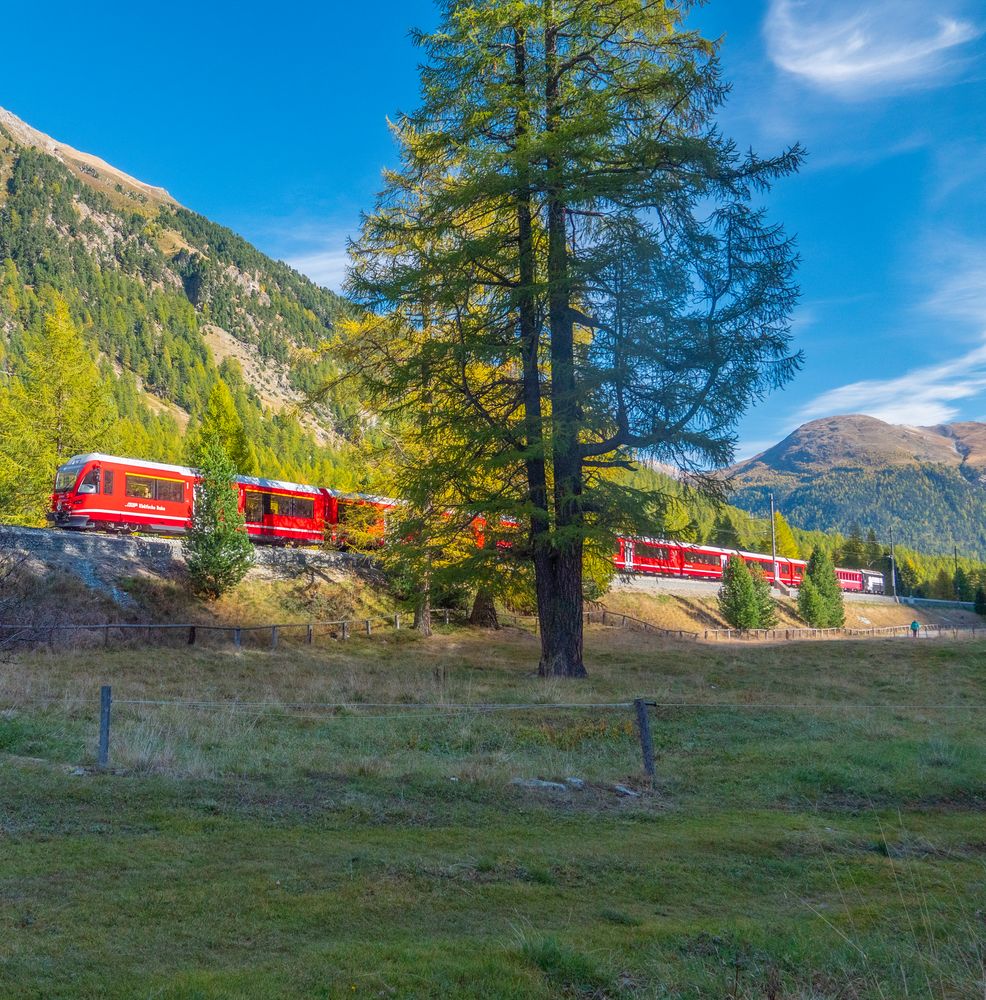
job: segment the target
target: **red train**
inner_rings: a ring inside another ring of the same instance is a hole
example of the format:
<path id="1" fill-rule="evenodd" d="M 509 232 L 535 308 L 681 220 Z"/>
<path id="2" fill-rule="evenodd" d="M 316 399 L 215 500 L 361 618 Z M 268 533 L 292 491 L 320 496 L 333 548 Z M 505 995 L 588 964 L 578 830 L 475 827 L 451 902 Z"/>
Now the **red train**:
<path id="1" fill-rule="evenodd" d="M 75 456 L 57 470 L 48 519 L 58 527 L 115 531 L 146 531 L 180 535 L 191 527 L 194 488 L 200 477 L 190 467 L 135 460 L 94 453 Z M 323 542 L 327 537 L 343 544 L 352 533 L 383 541 L 387 512 L 398 503 L 390 498 L 344 493 L 336 490 L 264 478 L 237 476 L 240 512 L 244 514 L 248 534 L 258 542 L 297 543 Z"/>
<path id="2" fill-rule="evenodd" d="M 59 528 L 182 534 L 190 528 L 197 472 L 189 467 L 128 459 L 95 453 L 73 457 L 57 470 L 48 519 Z M 344 493 L 329 488 L 240 475 L 235 482 L 247 532 L 255 541 L 284 544 L 317 543 L 329 539 L 339 544 L 381 545 L 386 531 L 387 514 L 400 502 L 389 497 Z M 733 554 L 760 567 L 768 581 L 774 582 L 773 563 L 769 555 L 649 538 L 619 538 L 614 563 L 620 573 L 712 580 L 721 579 L 725 565 Z M 883 575 L 864 570 L 836 569 L 842 590 L 883 594 Z M 803 560 L 778 557 L 778 582 L 795 589 L 799 586 L 807 565 Z M 474 519 L 473 530 L 478 545 L 484 544 L 486 520 L 481 516 Z M 501 517 L 502 526 L 516 527 L 516 521 Z M 510 544 L 502 539 L 496 542 L 498 547 Z"/>
<path id="3" fill-rule="evenodd" d="M 729 558 L 738 555 L 748 564 L 758 566 L 768 581 L 775 582 L 773 560 L 769 555 L 695 544 L 648 538 L 620 538 L 614 560 L 617 570 L 624 574 L 656 575 L 705 580 L 720 580 Z M 846 592 L 884 593 L 884 579 L 882 574 L 866 570 L 836 568 L 836 575 L 841 588 Z M 806 561 L 778 556 L 777 561 L 777 580 L 783 585 L 793 588 L 799 587 L 807 566 Z"/>

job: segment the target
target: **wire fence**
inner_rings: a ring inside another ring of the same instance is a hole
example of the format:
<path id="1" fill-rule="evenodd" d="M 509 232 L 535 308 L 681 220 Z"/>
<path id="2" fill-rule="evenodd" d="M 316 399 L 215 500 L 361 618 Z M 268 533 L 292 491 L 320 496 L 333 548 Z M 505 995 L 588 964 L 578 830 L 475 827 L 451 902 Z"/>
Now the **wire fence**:
<path id="1" fill-rule="evenodd" d="M 0 624 L 0 646 L 23 644 L 57 645 L 60 640 L 71 639 L 73 635 L 90 636 L 107 648 L 112 641 L 137 641 L 170 640 L 172 644 L 193 646 L 211 638 L 217 638 L 238 649 L 248 645 L 277 649 L 282 638 L 295 638 L 311 646 L 319 637 L 344 641 L 357 636 L 371 637 L 379 630 L 396 632 L 407 626 L 411 619 L 407 614 L 394 613 L 363 618 L 324 621 L 267 623 L 263 624 L 158 623 Z M 432 609 L 432 623 L 446 625 L 461 624 L 467 616 L 462 610 L 447 609 Z"/>
<path id="2" fill-rule="evenodd" d="M 708 641 L 725 640 L 770 641 L 817 639 L 910 637 L 917 639 L 948 638 L 967 638 L 986 637 L 986 627 L 968 626 L 951 626 L 936 624 L 923 624 L 916 630 L 907 624 L 891 626 L 862 628 L 785 628 L 763 629 L 706 629 L 701 637 Z"/>
<path id="3" fill-rule="evenodd" d="M 20 645 L 47 645 L 53 648 L 78 636 L 91 637 L 90 645 L 139 642 L 189 646 L 217 641 L 232 648 L 277 649 L 283 638 L 311 645 L 321 638 L 344 642 L 355 637 L 371 637 L 381 632 L 398 632 L 412 623 L 412 615 L 395 613 L 370 617 L 321 621 L 250 624 L 185 623 L 142 623 L 0 624 L 0 649 Z M 909 625 L 857 628 L 811 628 L 793 627 L 766 629 L 715 628 L 698 631 L 665 628 L 627 614 L 594 607 L 583 612 L 584 624 L 624 630 L 661 638 L 692 642 L 743 641 L 793 641 L 855 638 L 974 639 L 986 636 L 986 626 L 955 626 L 925 623 L 916 631 Z M 447 626 L 466 624 L 470 615 L 461 609 L 442 608 L 431 611 L 432 623 Z M 502 612 L 499 617 L 502 622 L 538 634 L 538 616 Z"/>
<path id="4" fill-rule="evenodd" d="M 544 719 L 551 718 L 574 735 L 574 743 L 602 739 L 607 745 L 603 765 L 611 778 L 642 771 L 644 781 L 654 782 L 656 772 L 652 720 L 661 724 L 675 713 L 739 713 L 743 716 L 796 713 L 800 715 L 825 716 L 856 713 L 945 714 L 967 718 L 986 713 L 986 705 L 978 701 L 904 702 L 780 700 L 745 701 L 650 697 L 610 701 L 517 702 L 439 701 L 415 702 L 334 700 L 320 701 L 245 700 L 216 698 L 169 698 L 115 697 L 109 684 L 99 688 L 96 767 L 103 770 L 110 769 L 116 728 L 122 725 L 120 754 L 125 771 L 133 757 L 134 720 L 159 717 L 160 712 L 187 737 L 191 720 L 202 713 L 218 718 L 203 741 L 211 748 L 227 736 L 234 715 L 248 719 L 246 755 L 259 755 L 266 761 L 271 743 L 271 720 L 310 717 L 326 722 L 354 721 L 386 724 L 361 751 L 393 756 L 395 739 L 405 757 L 408 746 L 431 748 L 443 759 L 456 755 L 446 723 L 458 721 L 474 726 L 489 717 L 493 726 L 471 750 L 473 756 L 487 752 L 492 745 L 502 748 L 519 725 L 536 734 L 538 725 L 548 725 L 547 742 L 558 736 Z M 80 698 L 72 699 L 74 713 L 94 720 L 97 715 L 92 688 Z M 16 699 L 20 706 L 31 704 L 47 708 L 64 706 L 67 699 L 49 696 Z M 413 744 L 400 744 L 396 721 L 411 722 L 418 737 Z M 255 728 L 263 718 L 266 736 L 258 741 Z M 512 723 L 492 722 L 492 716 L 514 716 Z M 595 720 L 579 723 L 571 718 L 585 715 Z M 317 735 L 311 738 L 315 746 L 323 741 Z M 525 760 L 543 759 L 528 754 Z M 514 753 L 512 763 L 521 762 Z"/>

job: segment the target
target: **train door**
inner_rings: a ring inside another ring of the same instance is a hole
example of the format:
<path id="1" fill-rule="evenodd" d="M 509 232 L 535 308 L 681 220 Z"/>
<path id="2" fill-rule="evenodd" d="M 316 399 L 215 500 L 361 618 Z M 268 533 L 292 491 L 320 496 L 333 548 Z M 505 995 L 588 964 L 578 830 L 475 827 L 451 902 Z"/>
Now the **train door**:
<path id="1" fill-rule="evenodd" d="M 627 539 L 623 541 L 624 551 L 624 571 L 628 574 L 632 573 L 635 568 L 634 564 L 635 560 L 635 545 L 633 539 Z"/>

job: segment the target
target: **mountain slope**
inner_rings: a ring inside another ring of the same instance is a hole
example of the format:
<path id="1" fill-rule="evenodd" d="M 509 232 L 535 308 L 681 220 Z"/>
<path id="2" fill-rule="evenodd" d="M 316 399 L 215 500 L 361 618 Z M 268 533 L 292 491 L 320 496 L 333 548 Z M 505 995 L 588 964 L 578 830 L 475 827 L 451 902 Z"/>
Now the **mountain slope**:
<path id="1" fill-rule="evenodd" d="M 762 513 L 770 491 L 792 523 L 811 529 L 847 531 L 854 522 L 886 539 L 892 527 L 898 539 L 927 552 L 948 552 L 954 545 L 971 555 L 986 554 L 986 424 L 967 422 L 927 427 L 897 426 L 861 414 L 818 419 L 802 426 L 772 448 L 727 470 L 737 490 L 732 501 L 746 510 Z"/>
<path id="2" fill-rule="evenodd" d="M 334 371 L 330 357 L 312 352 L 329 339 L 348 305 L 340 296 L 318 287 L 284 263 L 271 260 L 236 234 L 183 207 L 162 189 L 135 179 L 97 158 L 62 145 L 0 108 L 0 350 L 16 358 L 26 331 L 36 326 L 47 296 L 60 294 L 100 360 L 121 412 L 146 429 L 151 458 L 181 459 L 185 450 L 184 428 L 196 426 L 213 386 L 222 378 L 232 392 L 239 415 L 256 443 L 264 472 L 289 478 L 317 477 L 345 486 L 354 483 L 346 470 L 347 434 L 362 421 L 361 403 L 341 387 L 316 409 L 303 405 L 304 393 Z"/>

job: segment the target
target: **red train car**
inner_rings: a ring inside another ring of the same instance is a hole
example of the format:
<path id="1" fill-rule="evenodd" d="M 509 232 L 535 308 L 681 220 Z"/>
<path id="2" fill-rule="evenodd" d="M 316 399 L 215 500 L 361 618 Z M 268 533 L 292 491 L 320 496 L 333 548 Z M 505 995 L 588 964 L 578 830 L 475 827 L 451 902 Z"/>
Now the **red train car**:
<path id="1" fill-rule="evenodd" d="M 244 516 L 246 529 L 251 539 L 260 542 L 274 542 L 282 544 L 322 542 L 325 538 L 328 521 L 325 491 L 312 486 L 258 477 L 238 476 L 236 482 L 240 496 L 239 509 Z"/>
<path id="2" fill-rule="evenodd" d="M 648 538 L 620 538 L 614 560 L 617 571 L 627 574 L 660 575 L 709 580 L 721 579 L 726 564 L 731 556 L 738 555 L 748 564 L 758 566 L 768 581 L 774 583 L 773 561 L 769 555 Z M 836 574 L 841 590 L 850 592 L 884 593 L 883 575 L 870 571 L 836 568 Z M 788 587 L 799 588 L 808 564 L 803 560 L 778 557 L 778 580 Z"/>
<path id="3" fill-rule="evenodd" d="M 165 533 L 183 533 L 190 526 L 195 482 L 199 481 L 197 473 L 189 467 L 128 459 L 96 453 L 75 456 L 58 469 L 47 517 L 56 526 L 73 529 L 138 530 Z"/>
<path id="4" fill-rule="evenodd" d="M 389 512 L 398 506 L 399 501 L 393 498 L 375 495 L 343 492 L 323 487 L 321 491 L 325 499 L 326 521 L 329 539 L 340 546 L 360 548 L 383 546 L 386 534 Z"/>

